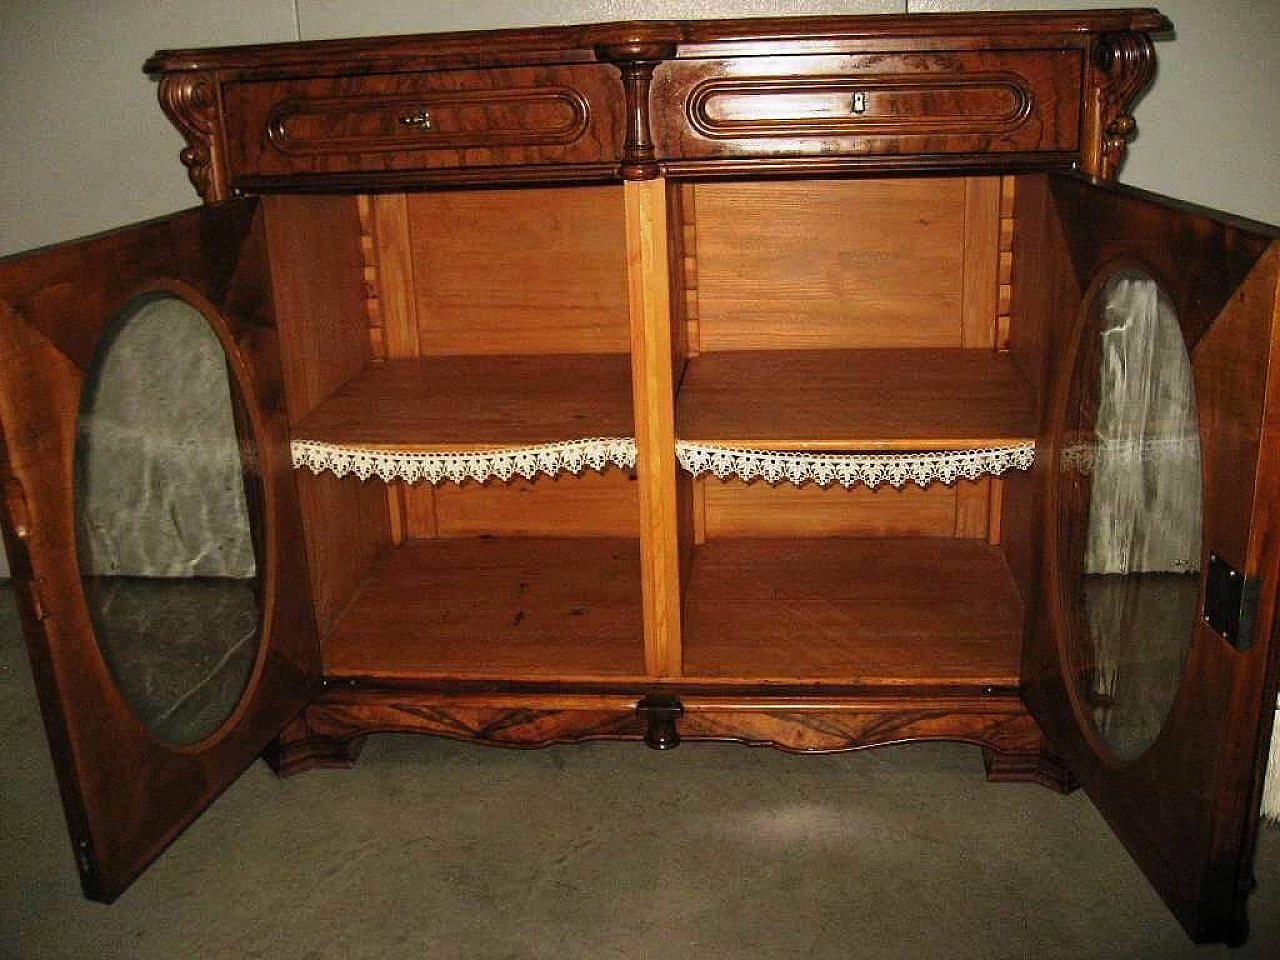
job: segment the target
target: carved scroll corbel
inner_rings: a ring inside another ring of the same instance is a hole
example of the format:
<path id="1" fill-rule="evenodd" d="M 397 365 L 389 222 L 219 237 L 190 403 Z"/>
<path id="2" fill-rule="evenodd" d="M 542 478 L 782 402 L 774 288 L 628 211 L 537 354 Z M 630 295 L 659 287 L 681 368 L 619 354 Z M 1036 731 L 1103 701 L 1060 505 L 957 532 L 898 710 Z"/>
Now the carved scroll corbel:
<path id="1" fill-rule="evenodd" d="M 620 173 L 624 179 L 635 180 L 653 179 L 661 175 L 651 128 L 650 92 L 654 70 L 662 61 L 675 55 L 676 46 L 674 42 L 637 37 L 632 39 L 597 45 L 597 58 L 612 63 L 621 71 L 626 101 L 626 116 L 627 122 Z"/>
<path id="2" fill-rule="evenodd" d="M 190 181 L 206 203 L 224 200 L 230 196 L 226 170 L 221 153 L 221 144 L 218 134 L 218 119 L 216 81 L 213 74 L 178 72 L 164 75 L 159 82 L 159 99 L 163 111 L 184 137 L 188 145 L 180 154 L 180 161 L 187 167 Z"/>
<path id="3" fill-rule="evenodd" d="M 1148 34 L 1127 32 L 1102 36 L 1095 49 L 1094 60 L 1095 85 L 1093 95 L 1091 126 L 1095 134 L 1086 145 L 1084 164 L 1085 172 L 1104 179 L 1114 179 L 1125 156 L 1129 140 L 1136 131 L 1137 125 L 1131 111 L 1134 102 L 1153 78 L 1156 64 L 1154 46 Z"/>

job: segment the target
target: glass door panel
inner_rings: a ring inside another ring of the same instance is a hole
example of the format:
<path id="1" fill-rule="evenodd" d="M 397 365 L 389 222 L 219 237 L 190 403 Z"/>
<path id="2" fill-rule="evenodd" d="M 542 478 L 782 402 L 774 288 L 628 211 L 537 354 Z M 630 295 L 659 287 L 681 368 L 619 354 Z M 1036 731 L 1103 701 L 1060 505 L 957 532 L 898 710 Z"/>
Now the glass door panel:
<path id="1" fill-rule="evenodd" d="M 1069 660 L 1074 663 L 1074 698 L 1083 720 L 1101 741 L 1102 748 L 1124 761 L 1142 754 L 1157 737 L 1175 699 L 1193 636 L 1200 585 L 1202 478 L 1198 416 L 1191 364 L 1173 304 L 1155 279 L 1138 269 L 1120 269 L 1099 285 L 1087 307 L 1067 404 L 1067 429 L 1061 455 L 1065 495 L 1060 501 L 1061 594 L 1069 608 Z"/>
<path id="2" fill-rule="evenodd" d="M 214 734 L 236 709 L 253 671 L 261 639 L 260 577 L 250 525 L 262 519 L 250 516 L 241 461 L 242 442 L 252 450 L 252 437 L 238 438 L 232 392 L 227 357 L 216 334 L 199 310 L 173 294 L 152 294 L 130 301 L 107 327 L 86 377 L 77 424 L 75 464 L 77 551 L 85 595 L 98 644 L 121 693 L 140 720 L 162 741 L 193 743 Z"/>

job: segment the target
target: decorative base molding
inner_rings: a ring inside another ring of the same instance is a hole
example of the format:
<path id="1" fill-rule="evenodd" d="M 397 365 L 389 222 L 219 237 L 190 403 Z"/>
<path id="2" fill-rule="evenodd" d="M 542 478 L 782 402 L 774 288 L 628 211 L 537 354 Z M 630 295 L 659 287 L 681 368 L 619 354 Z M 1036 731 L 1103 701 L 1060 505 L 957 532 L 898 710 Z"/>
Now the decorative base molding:
<path id="1" fill-rule="evenodd" d="M 1072 792 L 1079 787 L 1078 781 L 1056 756 L 1044 749 L 1030 753 L 1003 753 L 984 746 L 983 755 L 988 782 L 1033 782 L 1064 795 Z"/>
<path id="2" fill-rule="evenodd" d="M 507 747 L 532 748 L 597 740 L 648 740 L 652 735 L 654 703 L 663 706 L 664 748 L 686 741 L 720 741 L 772 747 L 794 753 L 835 753 L 924 740 L 969 742 L 983 749 L 989 779 L 996 781 L 1034 781 L 1064 793 L 1075 787 L 1074 781 L 1044 749 L 1038 728 L 1015 694 L 983 697 L 939 696 L 926 708 L 916 699 L 875 696 L 826 697 L 820 704 L 807 703 L 803 697 L 706 694 L 677 697 L 667 693 L 646 696 L 606 693 L 453 693 L 424 690 L 353 689 L 343 686 L 323 695 L 281 734 L 264 756 L 283 777 L 314 768 L 349 768 L 356 760 L 365 736 L 380 732 L 414 732 Z"/>
<path id="3" fill-rule="evenodd" d="M 305 710 L 304 714 L 291 723 L 263 752 L 262 757 L 278 776 L 288 777 L 315 769 L 350 769 L 354 766 L 364 745 L 365 735 L 360 733 L 341 736 L 318 735 L 309 728 Z"/>

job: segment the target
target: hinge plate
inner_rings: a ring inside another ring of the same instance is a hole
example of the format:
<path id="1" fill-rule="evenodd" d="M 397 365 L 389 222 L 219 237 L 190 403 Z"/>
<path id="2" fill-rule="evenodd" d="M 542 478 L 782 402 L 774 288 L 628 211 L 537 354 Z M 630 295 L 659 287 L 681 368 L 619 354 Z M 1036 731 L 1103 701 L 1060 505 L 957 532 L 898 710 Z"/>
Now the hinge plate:
<path id="1" fill-rule="evenodd" d="M 1242 652 L 1251 648 L 1254 638 L 1257 609 L 1261 591 L 1260 579 L 1246 577 L 1215 553 L 1211 553 L 1205 591 L 1203 620 L 1217 633 Z"/>

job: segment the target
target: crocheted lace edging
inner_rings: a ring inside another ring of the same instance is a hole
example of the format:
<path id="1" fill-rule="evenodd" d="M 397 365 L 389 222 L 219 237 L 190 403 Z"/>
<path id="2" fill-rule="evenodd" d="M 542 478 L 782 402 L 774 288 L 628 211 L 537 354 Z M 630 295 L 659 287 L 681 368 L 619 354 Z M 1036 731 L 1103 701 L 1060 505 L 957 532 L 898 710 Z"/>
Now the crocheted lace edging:
<path id="1" fill-rule="evenodd" d="M 798 486 L 811 481 L 823 487 L 838 483 L 847 489 L 860 484 L 873 489 L 884 482 L 898 489 L 910 482 L 922 487 L 936 481 L 949 485 L 962 477 L 970 480 L 987 475 L 999 476 L 1009 469 L 1027 470 L 1034 463 L 1035 443 L 1030 442 L 1004 447 L 968 450 L 915 452 L 903 454 L 826 454 L 806 452 L 755 450 L 681 441 L 676 445 L 681 467 L 695 475 L 710 473 L 722 479 L 733 477 L 746 481 L 760 478 L 771 484 L 787 481 Z"/>
<path id="2" fill-rule="evenodd" d="M 414 483 L 425 480 L 434 485 L 446 480 L 456 483 L 472 480 L 482 483 L 494 477 L 507 481 L 517 475 L 531 480 L 539 473 L 551 476 L 566 471 L 577 475 L 587 468 L 602 471 L 611 465 L 632 469 L 636 460 L 636 443 L 630 438 L 590 438 L 578 440 L 510 448 L 459 452 L 442 451 L 422 452 L 344 446 L 311 440 L 294 440 L 291 446 L 294 469 L 305 467 L 316 475 L 328 470 L 339 478 L 353 473 L 363 480 L 375 475 L 384 481 L 399 480 Z"/>
<path id="3" fill-rule="evenodd" d="M 675 453 L 682 468 L 695 476 L 710 473 L 723 480 L 733 477 L 749 482 L 759 478 L 773 485 L 785 481 L 799 486 L 809 481 L 825 487 L 837 482 L 846 489 L 860 484 L 873 488 L 884 482 L 898 489 L 910 482 L 923 487 L 935 481 L 950 484 L 959 479 L 1001 474 L 1010 469 L 1028 469 L 1034 461 L 1035 443 L 973 450 L 915 452 L 906 454 L 827 454 L 798 451 L 759 450 L 677 441 Z M 610 466 L 634 468 L 637 454 L 636 441 L 630 438 L 593 438 L 505 449 L 458 452 L 421 452 L 347 446 L 300 439 L 292 443 L 293 466 L 317 474 L 328 471 L 340 478 L 352 473 L 363 480 L 375 475 L 384 481 L 481 482 L 496 478 L 506 481 L 517 475 L 531 480 L 540 473 L 551 477 L 563 471 L 578 474 L 589 468 L 600 472 Z"/>

